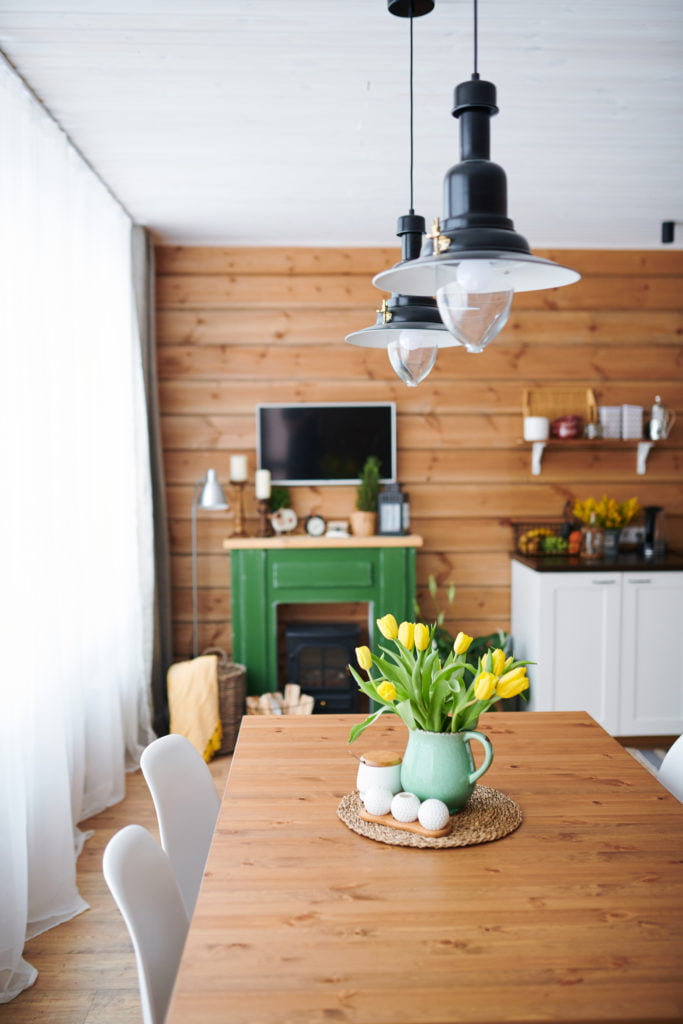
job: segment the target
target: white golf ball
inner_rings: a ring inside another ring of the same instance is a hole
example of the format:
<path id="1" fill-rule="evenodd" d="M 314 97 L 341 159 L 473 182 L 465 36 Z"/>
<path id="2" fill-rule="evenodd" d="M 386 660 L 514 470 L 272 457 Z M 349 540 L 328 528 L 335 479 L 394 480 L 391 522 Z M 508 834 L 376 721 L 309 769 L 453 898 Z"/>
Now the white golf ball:
<path id="1" fill-rule="evenodd" d="M 369 814 L 380 816 L 389 813 L 392 803 L 393 796 L 390 790 L 378 787 L 370 787 L 365 792 L 363 796 L 364 807 Z"/>
<path id="2" fill-rule="evenodd" d="M 391 802 L 391 815 L 398 821 L 402 823 L 407 823 L 417 820 L 420 803 L 418 797 L 411 793 L 405 792 L 400 792 L 394 796 Z"/>
<path id="3" fill-rule="evenodd" d="M 442 800 L 431 798 L 424 801 L 420 806 L 418 816 L 419 823 L 426 829 L 431 830 L 439 830 L 445 827 L 449 819 L 450 815 L 448 807 Z"/>

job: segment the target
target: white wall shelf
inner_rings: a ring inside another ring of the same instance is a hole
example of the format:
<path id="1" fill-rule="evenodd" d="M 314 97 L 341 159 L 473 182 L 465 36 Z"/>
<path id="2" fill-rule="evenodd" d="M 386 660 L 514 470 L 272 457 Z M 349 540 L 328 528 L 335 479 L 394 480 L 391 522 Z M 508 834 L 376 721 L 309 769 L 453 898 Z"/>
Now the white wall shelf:
<path id="1" fill-rule="evenodd" d="M 634 449 L 636 454 L 636 475 L 646 475 L 647 460 L 651 450 L 655 446 L 655 442 L 646 440 L 633 440 L 585 439 L 579 438 L 566 440 L 553 438 L 545 441 L 521 442 L 526 446 L 531 445 L 531 473 L 535 476 L 541 475 L 543 458 L 546 448 L 550 447 L 552 450 L 565 449 L 581 450 L 613 448 Z"/>

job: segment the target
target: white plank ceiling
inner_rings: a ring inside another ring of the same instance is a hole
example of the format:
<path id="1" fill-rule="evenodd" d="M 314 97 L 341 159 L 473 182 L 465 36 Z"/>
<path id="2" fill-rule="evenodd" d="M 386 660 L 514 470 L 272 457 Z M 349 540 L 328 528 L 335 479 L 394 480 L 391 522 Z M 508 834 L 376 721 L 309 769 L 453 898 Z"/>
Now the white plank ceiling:
<path id="1" fill-rule="evenodd" d="M 391 16 L 383 0 L 0 0 L 0 48 L 131 214 L 165 243 L 225 245 L 394 245 L 395 219 L 409 207 L 408 21 Z M 661 221 L 683 221 L 683 0 L 479 0 L 479 71 L 497 85 L 500 113 L 492 122 L 492 156 L 508 172 L 509 214 L 533 247 L 660 248 Z M 458 125 L 450 115 L 453 87 L 472 72 L 472 0 L 437 0 L 434 12 L 415 21 L 415 209 L 430 221 L 440 211 L 443 174 L 458 158 Z M 676 230 L 676 249 L 683 245 L 683 222 Z"/>

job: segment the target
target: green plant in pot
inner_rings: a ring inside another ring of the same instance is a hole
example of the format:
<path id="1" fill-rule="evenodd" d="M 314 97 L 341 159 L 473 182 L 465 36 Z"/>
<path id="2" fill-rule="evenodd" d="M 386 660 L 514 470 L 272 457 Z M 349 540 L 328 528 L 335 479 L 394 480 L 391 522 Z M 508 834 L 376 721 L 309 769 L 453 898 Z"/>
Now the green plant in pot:
<path id="1" fill-rule="evenodd" d="M 356 509 L 351 515 L 351 525 L 352 533 L 357 536 L 372 536 L 376 531 L 378 501 L 380 485 L 380 461 L 377 456 L 371 455 L 366 460 L 361 471 L 360 482 L 356 492 Z"/>
<path id="2" fill-rule="evenodd" d="M 351 729 L 349 743 L 353 741 L 384 713 L 399 714 L 410 732 L 401 768 L 401 784 L 404 790 L 413 793 L 422 800 L 434 797 L 446 803 L 451 812 L 459 810 L 467 803 L 476 783 L 492 763 L 493 751 L 489 738 L 476 729 L 480 716 L 502 700 L 523 693 L 529 685 L 525 667 L 530 663 L 516 660 L 500 648 L 489 650 L 471 666 L 466 657 L 473 638 L 459 632 L 446 658 L 442 659 L 433 642 L 435 625 L 407 622 L 398 625 L 393 615 L 388 614 L 377 620 L 379 631 L 394 647 L 380 647 L 382 655 L 373 654 L 366 645 L 356 649 L 358 665 L 368 674 L 365 680 L 353 666 L 349 668 L 361 691 L 381 707 Z M 476 770 L 470 744 L 474 740 L 484 748 L 484 761 Z"/>
<path id="3" fill-rule="evenodd" d="M 269 502 L 271 512 L 276 512 L 281 509 L 291 507 L 291 501 L 289 488 L 285 486 L 272 486 Z"/>

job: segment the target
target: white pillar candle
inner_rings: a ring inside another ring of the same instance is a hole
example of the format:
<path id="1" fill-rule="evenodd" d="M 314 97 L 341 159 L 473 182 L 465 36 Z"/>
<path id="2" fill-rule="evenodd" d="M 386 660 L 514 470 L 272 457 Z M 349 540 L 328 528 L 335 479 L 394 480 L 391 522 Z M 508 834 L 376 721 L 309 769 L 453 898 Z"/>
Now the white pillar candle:
<path id="1" fill-rule="evenodd" d="M 267 469 L 261 469 L 256 471 L 255 476 L 255 495 L 258 500 L 267 500 L 271 495 L 271 472 Z"/>
<path id="2" fill-rule="evenodd" d="M 230 455 L 230 481 L 234 483 L 247 481 L 247 455 Z"/>

